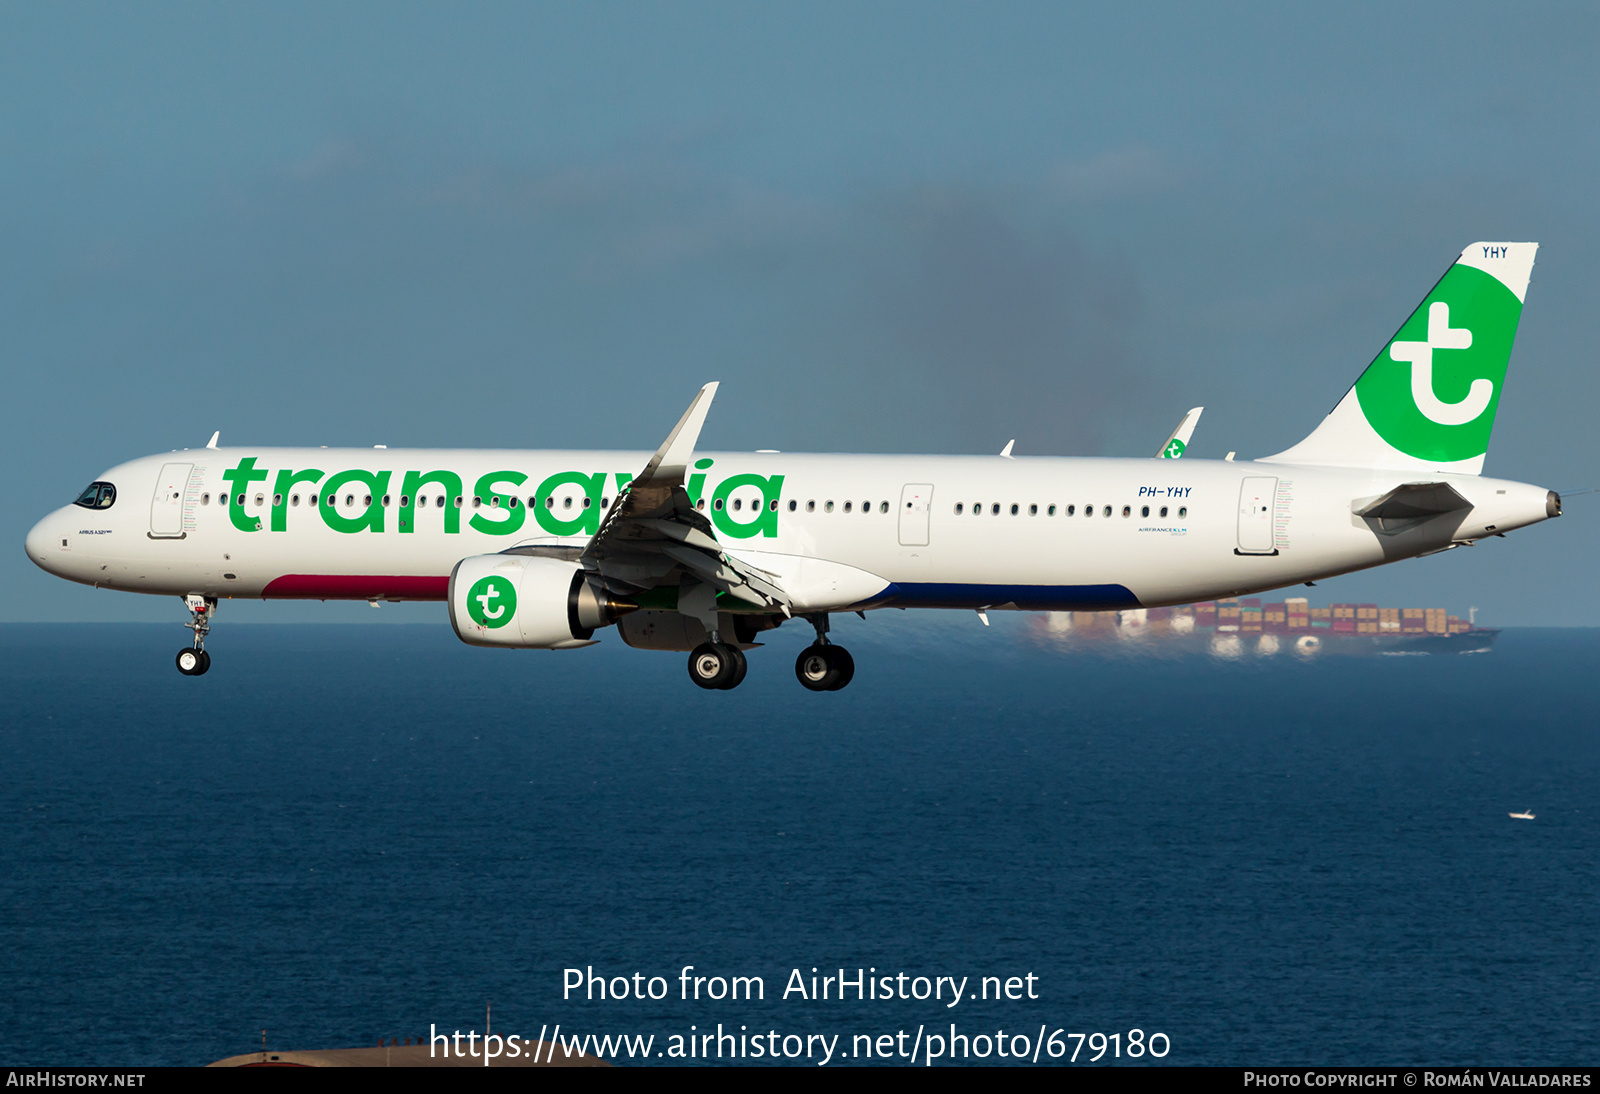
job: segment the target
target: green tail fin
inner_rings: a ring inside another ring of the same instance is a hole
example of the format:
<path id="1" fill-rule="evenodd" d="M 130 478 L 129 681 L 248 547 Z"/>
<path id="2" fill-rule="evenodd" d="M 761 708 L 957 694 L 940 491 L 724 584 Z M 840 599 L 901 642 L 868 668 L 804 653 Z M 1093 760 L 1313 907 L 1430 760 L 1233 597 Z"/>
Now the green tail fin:
<path id="1" fill-rule="evenodd" d="M 1467 247 L 1321 425 L 1305 440 L 1266 462 L 1480 473 L 1485 455 L 1538 244 L 1480 242 Z"/>

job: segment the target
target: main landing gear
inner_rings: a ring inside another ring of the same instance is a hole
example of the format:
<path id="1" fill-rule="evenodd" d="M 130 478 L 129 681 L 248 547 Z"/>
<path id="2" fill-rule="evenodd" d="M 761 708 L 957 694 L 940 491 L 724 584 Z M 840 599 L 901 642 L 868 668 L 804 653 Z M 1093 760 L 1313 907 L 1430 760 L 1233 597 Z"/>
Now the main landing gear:
<path id="1" fill-rule="evenodd" d="M 800 653 L 795 666 L 796 675 L 802 685 L 812 691 L 837 691 L 848 685 L 854 676 L 854 662 L 848 651 L 828 640 L 828 617 L 824 612 L 806 617 L 816 629 L 816 642 Z M 718 632 L 712 632 L 708 641 L 695 648 L 688 658 L 688 673 L 695 685 L 708 690 L 730 690 L 740 685 L 746 675 L 747 663 L 744 652 L 736 645 L 723 642 Z"/>
<path id="2" fill-rule="evenodd" d="M 702 644 L 692 651 L 689 658 L 688 669 L 691 680 L 702 688 L 710 690 L 730 690 L 738 686 L 744 679 L 747 669 L 747 661 L 743 652 L 736 646 L 713 640 Z"/>
<path id="3" fill-rule="evenodd" d="M 194 632 L 193 647 L 180 650 L 176 658 L 177 669 L 184 675 L 197 676 L 204 674 L 210 667 L 210 657 L 203 647 L 217 606 L 217 599 L 191 594 L 183 599 L 191 615 L 191 622 L 183 625 Z"/>
<path id="4" fill-rule="evenodd" d="M 831 643 L 827 638 L 828 618 L 826 613 L 809 617 L 816 629 L 817 641 L 800 654 L 795 665 L 796 676 L 802 685 L 812 691 L 834 691 L 842 689 L 850 683 L 854 673 L 853 659 L 846 649 Z"/>

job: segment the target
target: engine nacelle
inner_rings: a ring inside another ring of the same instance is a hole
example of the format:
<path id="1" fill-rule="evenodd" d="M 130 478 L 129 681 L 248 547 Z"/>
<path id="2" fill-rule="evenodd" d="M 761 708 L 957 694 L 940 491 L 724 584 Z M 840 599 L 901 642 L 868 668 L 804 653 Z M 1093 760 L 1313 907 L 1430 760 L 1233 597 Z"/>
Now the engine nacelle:
<path id="1" fill-rule="evenodd" d="M 462 559 L 451 573 L 448 596 L 450 621 L 458 637 L 466 643 L 483 646 L 555 649 L 574 648 L 590 644 L 594 629 L 610 625 L 637 606 L 612 597 L 588 577 L 579 563 L 555 558 L 514 554 L 489 554 Z"/>

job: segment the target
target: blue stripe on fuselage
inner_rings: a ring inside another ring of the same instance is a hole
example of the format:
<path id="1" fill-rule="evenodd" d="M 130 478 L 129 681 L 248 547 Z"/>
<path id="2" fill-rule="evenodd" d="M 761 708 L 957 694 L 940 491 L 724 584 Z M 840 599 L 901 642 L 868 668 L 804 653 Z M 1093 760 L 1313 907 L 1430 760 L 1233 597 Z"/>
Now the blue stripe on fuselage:
<path id="1" fill-rule="evenodd" d="M 901 581 L 894 583 L 881 599 L 874 599 L 874 606 L 933 608 L 974 609 L 1015 605 L 1017 609 L 1061 611 L 1066 610 L 1092 611 L 1140 608 L 1140 602 L 1129 589 L 1117 584 L 1095 585 L 996 585 L 953 583 L 914 583 Z"/>

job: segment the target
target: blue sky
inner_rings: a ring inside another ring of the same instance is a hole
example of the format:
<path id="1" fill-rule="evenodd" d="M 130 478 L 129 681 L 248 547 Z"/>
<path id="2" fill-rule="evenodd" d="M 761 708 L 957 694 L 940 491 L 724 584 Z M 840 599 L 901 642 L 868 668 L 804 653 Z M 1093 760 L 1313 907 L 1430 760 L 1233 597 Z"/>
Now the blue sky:
<path id="1" fill-rule="evenodd" d="M 654 447 L 704 380 L 725 382 L 703 443 L 737 449 L 989 452 L 1016 436 L 1018 453 L 1146 455 L 1190 405 L 1207 405 L 1192 454 L 1257 456 L 1283 449 L 1313 428 L 1461 248 L 1476 239 L 1533 239 L 1543 243 L 1485 471 L 1568 491 L 1600 485 L 1590 446 L 1596 378 L 1600 9 L 1590 5 L 1119 5 L 1080 11 L 1057 4 L 8 5 L 0 9 L 0 449 L 6 461 L 3 619 L 180 619 L 175 603 L 71 587 L 29 565 L 20 544 L 31 522 L 123 458 L 202 443 L 217 428 L 229 443 Z M 1586 625 L 1600 618 L 1589 553 L 1600 495 L 1572 497 L 1567 518 L 1474 548 L 1323 584 L 1326 598 L 1480 607 L 1487 622 Z M 369 619 L 365 605 L 239 605 L 228 619 Z M 436 605 L 386 609 L 384 619 L 442 619 Z"/>

